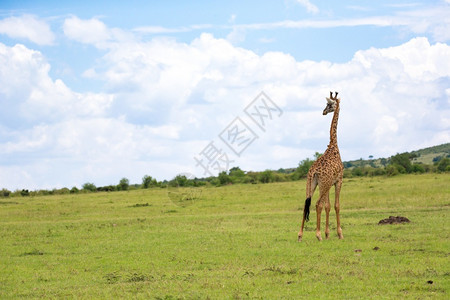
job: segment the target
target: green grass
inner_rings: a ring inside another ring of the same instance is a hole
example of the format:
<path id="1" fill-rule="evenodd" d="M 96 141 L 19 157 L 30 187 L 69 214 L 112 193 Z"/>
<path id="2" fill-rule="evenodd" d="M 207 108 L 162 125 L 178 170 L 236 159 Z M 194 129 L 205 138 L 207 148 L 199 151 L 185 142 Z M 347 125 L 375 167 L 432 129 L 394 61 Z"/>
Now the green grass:
<path id="1" fill-rule="evenodd" d="M 127 192 L 103 193 L 25 198 L 0 199 L 0 298 L 103 298 L 182 299 L 251 298 L 274 299 L 284 298 L 381 299 L 403 298 L 420 299 L 448 299 L 450 288 L 450 174 L 404 175 L 406 176 L 345 179 L 341 194 L 341 211 L 344 240 L 337 240 L 334 210 L 330 216 L 332 233 L 330 239 L 318 242 L 315 237 L 315 221 L 307 223 L 302 244 L 296 241 L 305 195 L 305 181 L 259 185 L 237 185 L 218 188 L 202 188 L 202 198 L 185 207 L 173 205 L 164 189 L 139 190 Z M 391 215 L 408 217 L 412 223 L 397 225 L 377 225 L 378 221 Z M 311 220 L 316 220 L 312 209 Z"/>

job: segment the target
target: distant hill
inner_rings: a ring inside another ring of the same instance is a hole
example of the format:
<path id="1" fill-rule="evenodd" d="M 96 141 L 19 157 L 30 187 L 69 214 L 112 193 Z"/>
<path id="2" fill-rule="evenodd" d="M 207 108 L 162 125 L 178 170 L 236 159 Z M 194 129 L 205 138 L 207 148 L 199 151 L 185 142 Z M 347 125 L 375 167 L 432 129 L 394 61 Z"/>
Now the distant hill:
<path id="1" fill-rule="evenodd" d="M 407 153 L 417 156 L 412 159 L 412 163 L 420 163 L 430 165 L 434 164 L 439 158 L 446 157 L 450 157 L 450 143 L 440 145 L 426 148 L 409 152 Z M 347 168 L 367 166 L 377 167 L 381 167 L 387 165 L 389 161 L 389 157 L 385 158 L 380 158 L 364 160 L 363 159 L 348 161 L 344 162 L 344 166 Z"/>

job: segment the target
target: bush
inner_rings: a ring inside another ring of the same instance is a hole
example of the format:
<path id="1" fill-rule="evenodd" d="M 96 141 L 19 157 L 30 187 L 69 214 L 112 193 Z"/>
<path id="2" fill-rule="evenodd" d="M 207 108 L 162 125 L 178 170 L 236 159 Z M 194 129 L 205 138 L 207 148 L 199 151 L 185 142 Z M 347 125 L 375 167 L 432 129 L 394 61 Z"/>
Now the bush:
<path id="1" fill-rule="evenodd" d="M 126 178 L 122 178 L 119 183 L 117 187 L 118 187 L 118 191 L 119 190 L 125 191 L 129 189 L 129 180 Z"/>
<path id="2" fill-rule="evenodd" d="M 9 190 L 3 188 L 0 192 L 0 197 L 9 197 L 11 193 Z"/>
<path id="3" fill-rule="evenodd" d="M 224 171 L 220 173 L 218 177 L 219 183 L 221 185 L 226 185 L 231 183 L 231 179 L 229 175 Z"/>
<path id="4" fill-rule="evenodd" d="M 82 185 L 83 190 L 91 192 L 96 192 L 96 190 L 97 190 L 95 185 L 92 183 L 86 183 Z"/>
<path id="5" fill-rule="evenodd" d="M 274 178 L 273 171 L 269 170 L 265 170 L 267 171 L 261 172 L 259 177 L 259 181 L 263 183 L 269 183 L 274 181 Z"/>
<path id="6" fill-rule="evenodd" d="M 64 188 L 60 189 L 53 189 L 53 194 L 58 194 L 56 195 L 61 194 L 59 195 L 65 194 L 69 194 L 70 192 L 71 191 L 67 188 Z"/>
<path id="7" fill-rule="evenodd" d="M 356 176 L 358 177 L 363 176 L 363 171 L 361 167 L 357 167 L 353 168 L 351 174 L 353 175 L 351 176 Z"/>
<path id="8" fill-rule="evenodd" d="M 245 176 L 245 172 L 238 167 L 234 167 L 230 169 L 229 174 L 229 175 L 233 177 L 237 177 L 240 178 Z"/>
<path id="9" fill-rule="evenodd" d="M 112 185 L 107 185 L 109 186 L 97 187 L 96 191 L 101 192 L 112 192 L 117 190 L 116 186 Z"/>
<path id="10" fill-rule="evenodd" d="M 385 168 L 374 168 L 371 172 L 373 173 L 368 175 L 375 176 L 381 176 L 386 174 L 386 172 Z"/>
<path id="11" fill-rule="evenodd" d="M 297 180 L 306 177 L 310 168 L 314 162 L 314 161 L 308 158 L 306 159 L 301 161 L 295 172 L 293 173 L 291 177 L 293 180 Z"/>
<path id="12" fill-rule="evenodd" d="M 416 163 L 412 165 L 412 172 L 417 173 L 425 173 L 425 169 L 423 165 L 422 164 L 418 164 Z"/>
<path id="13" fill-rule="evenodd" d="M 168 182 L 168 185 L 171 187 L 182 187 L 193 186 L 194 184 L 193 180 L 188 179 L 185 175 L 177 175 L 175 178 Z"/>
<path id="14" fill-rule="evenodd" d="M 152 177 L 148 175 L 144 175 L 142 179 L 142 188 L 146 189 L 150 187 L 154 183 L 152 182 L 157 181 L 152 178 Z"/>
<path id="15" fill-rule="evenodd" d="M 244 183 L 256 184 L 258 181 L 258 173 L 256 172 L 247 172 L 246 177 L 244 179 Z"/>
<path id="16" fill-rule="evenodd" d="M 450 159 L 448 158 L 442 158 L 439 162 L 437 166 L 437 170 L 440 172 L 443 172 L 448 171 L 448 167 L 450 166 Z"/>
<path id="17" fill-rule="evenodd" d="M 390 164 L 395 166 L 400 173 L 410 173 L 412 170 L 412 165 L 410 160 L 411 156 L 411 154 L 407 153 L 401 153 L 403 154 L 398 154 L 394 156 L 392 156 L 390 160 Z"/>
<path id="18" fill-rule="evenodd" d="M 386 170 L 386 175 L 389 176 L 394 176 L 399 174 L 399 173 L 398 169 L 394 166 L 393 165 L 389 165 L 385 168 Z"/>

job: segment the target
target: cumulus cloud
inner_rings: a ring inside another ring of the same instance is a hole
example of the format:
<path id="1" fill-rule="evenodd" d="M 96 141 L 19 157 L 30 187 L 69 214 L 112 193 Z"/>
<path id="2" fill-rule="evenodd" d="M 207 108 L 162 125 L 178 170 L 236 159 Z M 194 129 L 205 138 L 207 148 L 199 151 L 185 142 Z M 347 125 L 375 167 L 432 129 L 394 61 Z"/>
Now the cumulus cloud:
<path id="1" fill-rule="evenodd" d="M 8 110 L 1 110 L 0 140 L 2 163 L 2 174 L 23 168 L 15 159 L 22 156 L 27 162 L 27 176 L 32 177 L 37 186 L 47 184 L 45 178 L 70 176 L 62 185 L 80 185 L 94 177 L 96 184 L 112 184 L 124 176 L 137 183 L 145 173 L 161 179 L 169 179 L 180 172 L 187 171 L 203 176 L 193 157 L 212 141 L 232 157 L 232 153 L 217 136 L 237 117 L 242 117 L 251 127 L 251 120 L 245 119 L 244 109 L 262 89 L 283 111 L 283 115 L 273 121 L 264 132 L 253 126 L 259 137 L 240 157 L 233 156 L 234 164 L 248 170 L 285 167 L 294 167 L 301 160 L 317 151 L 324 151 L 328 142 L 331 117 L 321 115 L 329 90 L 339 90 L 342 100 L 338 134 L 343 160 L 359 158 L 361 154 L 383 156 L 449 141 L 449 110 L 450 46 L 439 43 L 432 44 L 425 38 L 416 38 L 399 46 L 382 49 L 373 48 L 356 52 L 350 61 L 338 64 L 325 61 L 297 61 L 290 55 L 279 52 L 268 52 L 260 55 L 209 34 L 202 34 L 188 43 L 160 37 L 143 42 L 132 39 L 122 39 L 97 19 L 83 20 L 71 18 L 65 21 L 65 35 L 75 40 L 104 48 L 104 55 L 95 65 L 84 72 L 85 76 L 103 81 L 106 90 L 101 93 L 76 93 L 61 80 L 49 76 L 50 65 L 41 53 L 20 45 L 10 47 L 0 44 L 0 103 Z M 5 177 L 1 181 L 15 187 L 18 183 Z"/>
<path id="2" fill-rule="evenodd" d="M 3 108 L 0 113 L 3 118 L 3 124 L 9 126 L 22 122 L 28 124 L 41 121 L 50 122 L 70 118 L 84 116 L 102 116 L 113 100 L 113 95 L 102 93 L 76 93 L 66 86 L 63 81 L 59 79 L 53 80 L 49 75 L 50 65 L 39 51 L 32 50 L 20 44 L 10 47 L 0 43 L 0 80 L 2 84 L 0 88 L 0 95 Z"/>
<path id="3" fill-rule="evenodd" d="M 113 46 L 118 42 L 125 42 L 133 38 L 132 34 L 127 33 L 120 29 L 107 27 L 103 22 L 96 18 L 86 19 L 81 19 L 76 16 L 73 16 L 64 20 L 63 27 L 64 34 L 70 39 L 86 44 L 91 44 L 98 48 L 103 49 Z"/>
<path id="4" fill-rule="evenodd" d="M 25 39 L 30 41 L 39 45 L 51 45 L 54 43 L 55 37 L 48 24 L 44 21 L 35 16 L 31 15 L 25 15 L 18 17 L 10 17 L 0 20 L 0 34 L 5 34 L 12 38 Z"/>
<path id="5" fill-rule="evenodd" d="M 293 148 L 283 153 L 298 153 L 314 152 L 319 138 L 324 148 L 328 142 L 329 120 L 304 111 L 321 110 L 329 89 L 342 91 L 343 99 L 342 118 L 340 132 L 349 149 L 342 148 L 348 159 L 353 158 L 360 149 L 380 149 L 371 152 L 375 155 L 389 155 L 407 145 L 411 148 L 430 145 L 436 134 L 424 131 L 430 115 L 437 113 L 445 120 L 445 114 L 435 108 L 434 102 L 445 97 L 442 79 L 448 76 L 449 47 L 445 44 L 431 45 L 426 38 L 418 38 L 399 46 L 383 49 L 371 49 L 357 52 L 351 61 L 341 64 L 308 61 L 298 62 L 291 56 L 280 52 L 270 52 L 260 55 L 245 49 L 233 46 L 229 41 L 215 38 L 209 34 L 202 34 L 189 44 L 179 43 L 170 39 L 158 38 L 146 43 L 129 44 L 112 49 L 104 58 L 106 70 L 91 72 L 101 78 L 120 94 L 120 99 L 126 103 L 131 122 L 142 121 L 135 112 L 146 111 L 148 117 L 144 122 L 177 122 L 184 125 L 180 132 L 180 139 L 202 138 L 205 145 L 222 131 L 261 90 L 265 90 L 287 112 L 275 129 L 261 137 L 256 143 L 266 143 L 268 147 L 276 141 Z M 246 161 L 257 165 L 259 147 L 254 150 L 249 149 Z M 419 132 L 425 135 L 431 134 L 429 138 L 418 140 L 414 136 Z M 296 164 L 294 155 L 288 159 L 285 154 L 286 164 Z M 275 156 L 269 159 L 275 166 L 280 160 Z M 445 142 L 442 136 L 438 140 Z M 409 125 L 415 120 L 414 126 Z"/>
<path id="6" fill-rule="evenodd" d="M 82 20 L 75 16 L 73 16 L 64 21 L 63 28 L 65 35 L 70 38 L 80 42 L 90 44 L 103 43 L 107 41 L 111 38 L 110 30 L 106 26 L 104 23 L 94 18 L 89 20 Z"/>

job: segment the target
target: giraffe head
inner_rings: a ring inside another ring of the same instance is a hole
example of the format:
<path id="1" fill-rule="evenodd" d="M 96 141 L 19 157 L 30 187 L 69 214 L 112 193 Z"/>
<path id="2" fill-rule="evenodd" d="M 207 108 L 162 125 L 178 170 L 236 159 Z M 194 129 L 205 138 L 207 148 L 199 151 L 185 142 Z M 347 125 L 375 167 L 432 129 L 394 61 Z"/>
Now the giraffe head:
<path id="1" fill-rule="evenodd" d="M 331 90 L 329 99 L 328 97 L 326 98 L 327 102 L 327 105 L 323 111 L 323 115 L 327 115 L 328 113 L 333 112 L 335 111 L 336 105 L 339 101 L 340 99 L 337 98 L 338 92 L 335 92 L 335 96 L 333 97 Z"/>

